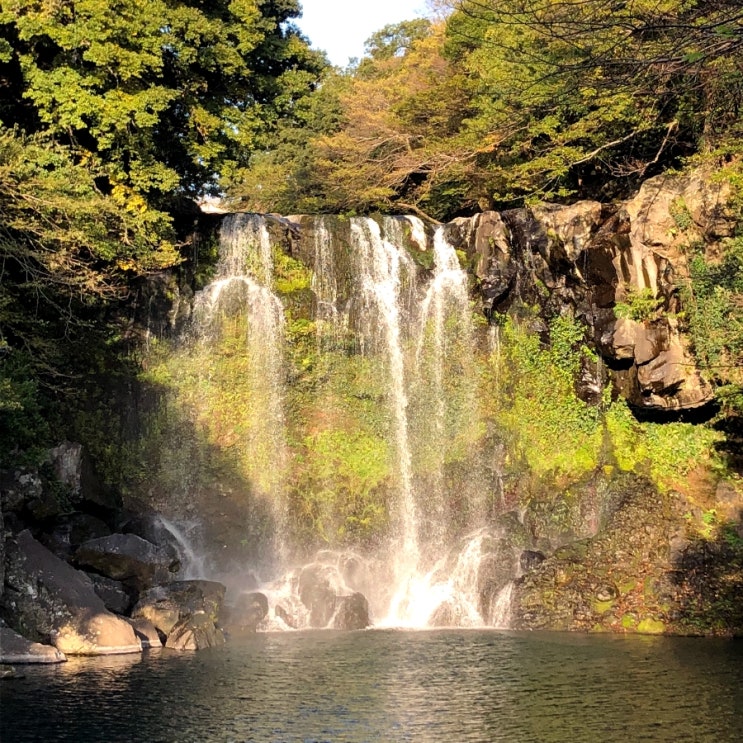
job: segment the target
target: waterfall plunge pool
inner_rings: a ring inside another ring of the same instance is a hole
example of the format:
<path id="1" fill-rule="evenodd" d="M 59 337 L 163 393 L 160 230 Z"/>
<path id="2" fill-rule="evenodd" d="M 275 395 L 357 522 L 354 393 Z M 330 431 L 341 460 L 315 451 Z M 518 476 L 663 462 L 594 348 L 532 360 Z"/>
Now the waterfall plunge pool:
<path id="1" fill-rule="evenodd" d="M 20 676 L 0 683 L 0 741 L 72 741 L 76 743 L 248 741 L 262 742 L 465 741 L 523 743 L 668 742 L 723 743 L 740 740 L 743 718 L 743 642 L 726 640 L 635 636 L 590 636 L 570 634 L 500 632 L 492 630 L 439 630 L 429 631 L 372 630 L 346 633 L 327 631 L 264 633 L 219 649 L 190 654 L 159 651 L 139 655 L 73 659 L 56 667 L 17 667 Z"/>

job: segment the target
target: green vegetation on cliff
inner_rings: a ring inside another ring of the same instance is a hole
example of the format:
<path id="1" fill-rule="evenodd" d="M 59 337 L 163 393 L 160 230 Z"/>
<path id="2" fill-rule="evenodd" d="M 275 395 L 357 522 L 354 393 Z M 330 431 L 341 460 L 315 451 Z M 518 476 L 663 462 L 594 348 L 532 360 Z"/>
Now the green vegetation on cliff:
<path id="1" fill-rule="evenodd" d="M 624 400 L 616 398 L 610 385 L 605 387 L 598 402 L 592 403 L 581 400 L 576 391 L 579 372 L 585 364 L 600 366 L 601 362 L 583 343 L 584 329 L 579 322 L 567 317 L 557 317 L 550 325 L 549 344 L 544 344 L 539 334 L 529 330 L 528 319 L 507 317 L 496 331 L 496 342 L 487 369 L 488 387 L 482 396 L 490 403 L 489 413 L 507 440 L 507 450 L 522 462 L 514 461 L 514 470 L 521 468 L 537 477 L 549 476 L 558 481 L 575 481 L 598 469 L 643 473 L 660 488 L 679 487 L 690 470 L 724 465 L 714 454 L 714 445 L 722 440 L 722 435 L 708 427 L 679 422 L 663 424 L 638 422 Z"/>

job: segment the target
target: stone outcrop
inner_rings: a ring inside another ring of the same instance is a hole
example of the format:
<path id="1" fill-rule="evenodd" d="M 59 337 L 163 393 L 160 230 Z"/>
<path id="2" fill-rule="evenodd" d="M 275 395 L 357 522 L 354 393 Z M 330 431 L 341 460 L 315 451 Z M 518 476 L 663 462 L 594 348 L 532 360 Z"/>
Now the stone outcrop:
<path id="1" fill-rule="evenodd" d="M 57 480 L 68 487 L 72 503 L 78 503 L 98 509 L 102 513 L 114 513 L 121 505 L 120 500 L 115 494 L 100 483 L 81 444 L 67 441 L 50 450 L 49 455 L 49 461 L 54 470 Z"/>
<path id="2" fill-rule="evenodd" d="M 131 597 L 125 588 L 123 583 L 97 574 L 89 573 L 88 575 L 92 582 L 95 592 L 103 601 L 107 609 L 115 613 L 122 615 L 127 613 L 131 607 L 132 603 Z"/>
<path id="3" fill-rule="evenodd" d="M 130 625 L 107 610 L 103 602 L 95 592 L 90 578 L 57 557 L 36 540 L 27 529 L 6 543 L 6 589 L 0 604 L 3 617 L 11 627 L 30 640 L 51 643 L 65 654 L 90 655 L 140 652 L 141 645 Z"/>
<path id="4" fill-rule="evenodd" d="M 596 202 L 582 202 L 566 207 L 551 205 L 508 211 L 502 215 L 482 214 L 467 220 L 456 220 L 451 229 L 453 238 L 472 256 L 486 314 L 506 311 L 515 300 L 539 304 L 549 316 L 569 311 L 587 323 L 589 339 L 606 361 L 622 394 L 636 407 L 648 409 L 687 409 L 701 406 L 712 400 L 712 390 L 698 372 L 673 314 L 679 310 L 678 284 L 686 275 L 685 257 L 674 238 L 670 224 L 674 194 L 691 194 L 694 185 L 684 182 L 670 185 L 655 181 L 648 181 L 636 198 L 612 214 Z M 616 316 L 617 303 L 631 303 L 633 295 L 656 300 L 658 311 L 636 320 Z M 722 221 L 716 214 L 718 202 L 696 201 L 695 222 L 720 230 Z M 658 210 L 665 211 L 665 220 L 659 219 Z"/>
<path id="5" fill-rule="evenodd" d="M 140 591 L 156 584 L 169 581 L 180 565 L 171 552 L 133 534 L 113 534 L 106 537 L 90 540 L 82 544 L 74 553 L 74 560 L 81 567 L 92 569 L 111 579 L 129 582 Z"/>
<path id="6" fill-rule="evenodd" d="M 696 536 L 689 522 L 701 522 L 698 506 L 680 492 L 659 493 L 650 482 L 631 474 L 622 478 L 623 498 L 595 535 L 578 538 L 558 548 L 517 581 L 514 593 L 512 626 L 516 629 L 687 634 L 740 634 L 743 630 L 743 576 L 740 551 L 731 522 L 726 537 L 710 540 Z M 736 513 L 740 513 L 741 495 L 735 492 Z"/>
<path id="7" fill-rule="evenodd" d="M 445 225 L 447 239 L 468 258 L 485 314 L 503 313 L 519 302 L 539 307 L 546 318 L 569 312 L 587 325 L 587 340 L 603 357 L 621 393 L 636 408 L 659 411 L 699 408 L 712 400 L 713 391 L 697 371 L 682 328 L 674 318 L 682 309 L 679 288 L 688 277 L 687 259 L 683 247 L 697 240 L 709 245 L 731 234 L 734 223 L 725 207 L 727 190 L 699 171 L 686 176 L 661 176 L 646 181 L 633 199 L 614 206 L 586 200 L 570 205 L 545 204 L 502 212 L 484 212 L 468 218 L 458 218 Z M 336 248 L 332 258 L 339 277 L 347 275 L 348 220 L 325 218 L 321 224 L 314 217 L 298 216 L 276 221 L 273 226 L 274 238 L 287 244 L 291 255 L 312 267 L 316 234 L 321 229 L 332 234 Z M 617 304 L 630 304 L 635 296 L 657 301 L 657 311 L 630 321 L 617 315 Z M 414 260 L 426 269 L 431 258 L 430 244 L 422 246 L 409 233 L 406 247 Z M 336 287 L 340 304 L 351 299 L 353 288 L 347 280 Z M 425 229 L 429 244 L 431 239 L 430 227 Z"/>

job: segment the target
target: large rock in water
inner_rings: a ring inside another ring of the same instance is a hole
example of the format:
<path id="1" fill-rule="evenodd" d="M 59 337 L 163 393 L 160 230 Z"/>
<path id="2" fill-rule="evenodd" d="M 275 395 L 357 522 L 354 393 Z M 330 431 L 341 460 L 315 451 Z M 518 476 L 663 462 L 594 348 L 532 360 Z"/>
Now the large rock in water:
<path id="1" fill-rule="evenodd" d="M 224 634 L 205 613 L 201 612 L 190 616 L 180 621 L 172 630 L 167 639 L 166 648 L 178 650 L 198 650 L 221 645 L 225 643 Z"/>
<path id="2" fill-rule="evenodd" d="M 129 582 L 140 590 L 148 588 L 156 584 L 168 582 L 179 566 L 171 553 L 133 534 L 113 534 L 106 537 L 90 540 L 82 544 L 74 554 L 75 562 L 82 567 L 90 568 L 109 578 Z"/>
<path id="3" fill-rule="evenodd" d="M 128 619 L 142 645 L 143 649 L 161 648 L 163 644 L 161 637 L 154 625 L 148 620 L 142 618 Z"/>
<path id="4" fill-rule="evenodd" d="M 95 590 L 89 577 L 61 560 L 33 538 L 29 531 L 25 530 L 6 543 L 6 590 L 0 602 L 0 610 L 10 626 L 31 640 L 50 642 L 65 654 L 91 655 L 141 652 L 141 645 L 132 628 L 126 621 L 109 612 Z"/>
<path id="5" fill-rule="evenodd" d="M 340 598 L 338 607 L 333 620 L 333 628 L 343 630 L 360 630 L 369 627 L 371 623 L 369 615 L 369 607 L 367 599 L 360 593 L 356 592 L 348 596 Z"/>
<path id="6" fill-rule="evenodd" d="M 261 622 L 265 619 L 269 612 L 269 605 L 267 596 L 259 592 L 241 593 L 237 598 L 234 603 L 229 609 L 226 629 L 231 634 L 237 634 L 254 633 Z"/>
<path id="7" fill-rule="evenodd" d="M 320 628 L 327 627 L 335 612 L 337 598 L 339 591 L 339 576 L 335 566 L 313 563 L 303 568 L 299 577 L 298 591 L 301 601 L 310 612 L 310 626 Z"/>
<path id="8" fill-rule="evenodd" d="M 223 634 L 218 628 L 226 587 L 218 582 L 202 580 L 178 581 L 167 585 L 154 587 L 143 594 L 131 613 L 134 619 L 147 619 L 167 638 L 167 647 L 179 649 L 196 649 L 221 644 L 224 640 Z"/>
<path id="9" fill-rule="evenodd" d="M 8 627 L 0 626 L 0 664 L 53 664 L 66 661 L 65 655 L 53 646 L 32 642 L 26 639 Z"/>

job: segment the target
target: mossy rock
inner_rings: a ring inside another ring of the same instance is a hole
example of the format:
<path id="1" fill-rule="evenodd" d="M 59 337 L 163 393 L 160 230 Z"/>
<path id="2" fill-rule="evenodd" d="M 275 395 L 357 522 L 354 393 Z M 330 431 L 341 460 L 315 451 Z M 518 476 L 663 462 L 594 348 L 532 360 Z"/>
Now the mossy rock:
<path id="1" fill-rule="evenodd" d="M 663 634 L 666 630 L 666 626 L 663 621 L 647 617 L 639 622 L 636 631 L 641 634 Z"/>
<path id="2" fill-rule="evenodd" d="M 627 614 L 623 615 L 620 622 L 623 629 L 628 630 L 634 630 L 637 624 L 637 618 L 634 614 Z"/>

